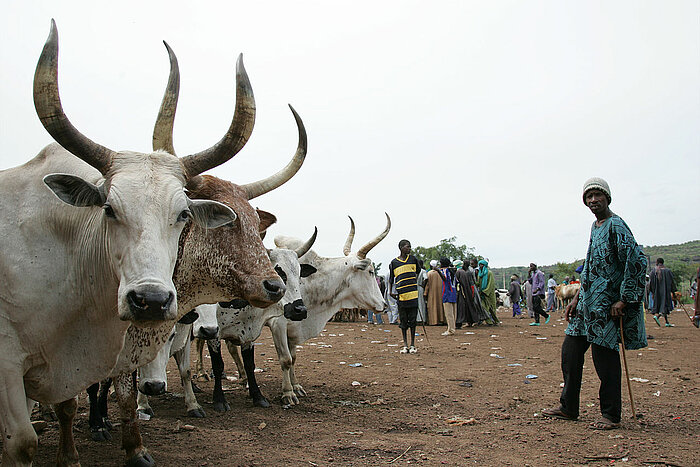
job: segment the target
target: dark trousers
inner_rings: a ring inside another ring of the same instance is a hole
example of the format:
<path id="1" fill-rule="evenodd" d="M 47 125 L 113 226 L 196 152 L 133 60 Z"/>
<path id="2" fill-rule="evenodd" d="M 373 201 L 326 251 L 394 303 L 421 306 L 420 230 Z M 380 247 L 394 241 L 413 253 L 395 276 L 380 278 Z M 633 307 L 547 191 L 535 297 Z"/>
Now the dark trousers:
<path id="1" fill-rule="evenodd" d="M 544 299 L 544 294 L 539 294 L 537 295 L 533 295 L 533 310 L 535 322 L 540 323 L 540 315 L 546 319 L 550 315 L 543 310 L 542 303 L 542 299 Z"/>
<path id="2" fill-rule="evenodd" d="M 578 417 L 579 413 L 580 392 L 585 354 L 589 347 L 592 346 L 592 357 L 596 372 L 601 382 L 599 390 L 600 409 L 603 416 L 612 422 L 619 423 L 621 419 L 621 367 L 619 353 L 617 351 L 588 342 L 586 336 L 572 336 L 566 335 L 562 347 L 561 367 L 564 379 L 564 387 L 560 398 L 561 410 L 569 416 Z"/>

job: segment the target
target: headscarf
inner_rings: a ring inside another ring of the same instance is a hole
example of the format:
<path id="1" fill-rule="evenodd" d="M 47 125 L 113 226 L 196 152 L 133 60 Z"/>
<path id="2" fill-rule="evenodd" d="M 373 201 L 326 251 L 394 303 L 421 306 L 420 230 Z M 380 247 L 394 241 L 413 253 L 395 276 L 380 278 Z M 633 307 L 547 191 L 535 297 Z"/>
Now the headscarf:
<path id="1" fill-rule="evenodd" d="M 478 262 L 479 268 L 479 277 L 481 280 L 481 290 L 485 290 L 487 286 L 488 282 L 488 263 L 487 261 L 482 259 Z"/>

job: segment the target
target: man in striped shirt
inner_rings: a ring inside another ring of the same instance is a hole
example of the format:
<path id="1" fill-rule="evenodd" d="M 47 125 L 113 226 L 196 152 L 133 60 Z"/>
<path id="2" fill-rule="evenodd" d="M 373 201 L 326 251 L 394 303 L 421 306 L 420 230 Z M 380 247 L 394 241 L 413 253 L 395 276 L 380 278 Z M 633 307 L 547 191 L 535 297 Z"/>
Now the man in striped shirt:
<path id="1" fill-rule="evenodd" d="M 418 296 L 417 277 L 420 272 L 418 262 L 415 256 L 410 255 L 411 249 L 411 245 L 409 241 L 404 239 L 400 241 L 398 245 L 400 252 L 400 256 L 392 260 L 389 267 L 389 291 L 395 283 L 396 293 L 391 294 L 398 302 L 399 319 L 403 337 L 404 346 L 401 350 L 401 353 L 416 353 L 415 338 L 416 321 L 418 308 Z M 407 329 L 411 329 L 410 347 L 408 346 L 407 335 Z"/>

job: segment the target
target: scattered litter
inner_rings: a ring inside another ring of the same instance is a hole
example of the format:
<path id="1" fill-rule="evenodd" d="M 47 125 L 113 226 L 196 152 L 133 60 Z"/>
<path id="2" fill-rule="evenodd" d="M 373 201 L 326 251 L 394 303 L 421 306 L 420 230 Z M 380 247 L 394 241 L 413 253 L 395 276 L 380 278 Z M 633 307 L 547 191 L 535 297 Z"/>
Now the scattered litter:
<path id="1" fill-rule="evenodd" d="M 674 417 L 671 419 L 676 420 L 681 420 L 681 418 L 679 415 L 678 417 Z"/>
<path id="2" fill-rule="evenodd" d="M 463 334 L 469 335 L 473 335 L 476 333 L 469 331 L 468 331 Z"/>
<path id="3" fill-rule="evenodd" d="M 525 377 L 528 379 L 537 379 L 538 377 L 537 375 L 533 374 L 529 374 Z"/>
<path id="4" fill-rule="evenodd" d="M 391 330 L 387 329 L 385 330 L 383 331 L 385 332 L 391 332 Z"/>
<path id="5" fill-rule="evenodd" d="M 447 419 L 446 422 L 451 425 L 456 425 L 460 426 L 467 425 L 472 425 L 476 424 L 476 419 L 474 418 L 465 419 L 461 417 L 457 416 L 454 416 Z"/>
<path id="6" fill-rule="evenodd" d="M 491 350 L 502 350 L 502 348 L 500 347 L 491 347 Z"/>
<path id="7" fill-rule="evenodd" d="M 178 419 L 173 430 L 174 432 L 185 431 L 193 431 L 195 430 L 195 426 L 187 424 L 182 424 L 181 420 Z"/>
<path id="8" fill-rule="evenodd" d="M 460 383 L 459 382 L 459 386 L 466 387 L 471 387 L 474 385 L 470 382 L 468 381 L 464 381 Z"/>
<path id="9" fill-rule="evenodd" d="M 631 377 L 633 378 L 629 378 L 631 382 L 632 381 L 640 382 L 645 383 L 650 381 L 647 379 L 642 378 L 638 377 Z"/>
<path id="10" fill-rule="evenodd" d="M 501 359 L 505 358 L 495 353 L 492 353 L 488 356 L 498 358 Z"/>
<path id="11" fill-rule="evenodd" d="M 348 365 L 350 367 L 361 367 L 363 366 L 362 363 L 353 363 Z"/>
<path id="12" fill-rule="evenodd" d="M 329 334 L 330 337 L 335 337 L 338 335 L 334 334 Z"/>
<path id="13" fill-rule="evenodd" d="M 263 430 L 266 426 L 267 424 L 265 422 L 261 422 L 258 426 L 259 431 L 260 430 Z"/>
<path id="14" fill-rule="evenodd" d="M 332 345 L 328 344 L 322 344 L 324 345 L 319 345 L 320 348 L 332 348 Z"/>
<path id="15" fill-rule="evenodd" d="M 653 394 L 653 395 L 658 397 L 659 395 L 660 397 L 660 393 L 662 392 L 658 391 L 654 393 Z"/>
<path id="16" fill-rule="evenodd" d="M 497 335 L 493 334 L 489 337 L 496 338 L 500 336 Z"/>
<path id="17" fill-rule="evenodd" d="M 398 347 L 399 344 L 387 344 L 387 346 L 392 347 Z"/>
<path id="18" fill-rule="evenodd" d="M 512 367 L 520 367 L 523 365 L 519 363 L 510 363 L 512 364 L 508 364 L 507 366 Z"/>
<path id="19" fill-rule="evenodd" d="M 593 403 L 587 403 L 586 406 L 589 407 L 593 407 L 596 405 Z"/>
<path id="20" fill-rule="evenodd" d="M 358 381 L 354 381 L 350 384 L 352 384 L 352 386 L 361 386 L 361 383 Z"/>
<path id="21" fill-rule="evenodd" d="M 560 387 L 562 388 L 566 385 L 563 383 L 564 382 L 560 383 Z"/>
<path id="22" fill-rule="evenodd" d="M 525 379 L 524 382 L 526 384 L 531 384 L 531 381 L 527 379 Z"/>
<path id="23" fill-rule="evenodd" d="M 471 343 L 469 342 L 464 342 L 459 345 L 471 345 Z"/>
<path id="24" fill-rule="evenodd" d="M 342 333 L 338 334 L 338 336 L 345 336 L 343 335 L 345 334 Z"/>
<path id="25" fill-rule="evenodd" d="M 371 341 L 372 344 L 377 343 L 381 343 L 384 341 Z"/>
<path id="26" fill-rule="evenodd" d="M 226 379 L 229 381 L 237 381 L 238 379 L 238 377 L 234 376 L 226 376 Z"/>
<path id="27" fill-rule="evenodd" d="M 260 373 L 264 372 L 264 369 L 260 368 L 255 368 L 254 371 L 254 373 Z"/>
<path id="28" fill-rule="evenodd" d="M 344 433 L 346 434 L 353 435 L 361 435 L 364 433 L 361 431 L 348 431 Z"/>
<path id="29" fill-rule="evenodd" d="M 548 338 L 546 337 L 536 337 L 537 340 L 545 340 Z"/>
<path id="30" fill-rule="evenodd" d="M 147 421 L 150 420 L 151 416 L 149 414 L 142 412 L 138 412 L 138 419 Z"/>
<path id="31" fill-rule="evenodd" d="M 344 361 L 340 361 L 339 364 L 342 365 L 346 364 L 346 362 Z"/>

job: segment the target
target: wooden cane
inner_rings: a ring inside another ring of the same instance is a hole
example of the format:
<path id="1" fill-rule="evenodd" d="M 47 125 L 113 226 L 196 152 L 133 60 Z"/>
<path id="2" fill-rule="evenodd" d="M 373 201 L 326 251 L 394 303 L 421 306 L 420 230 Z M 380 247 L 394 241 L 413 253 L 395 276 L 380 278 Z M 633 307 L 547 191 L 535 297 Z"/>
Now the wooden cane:
<path id="1" fill-rule="evenodd" d="M 685 304 L 679 303 L 680 307 L 681 308 L 683 309 L 686 315 L 689 319 L 693 325 L 693 326 L 697 327 L 695 324 L 695 323 L 688 312 L 684 305 Z M 697 311 L 696 312 L 697 314 Z"/>
<path id="2" fill-rule="evenodd" d="M 632 390 L 630 380 L 628 367 L 626 357 L 624 336 L 623 325 L 623 317 L 619 316 L 620 333 L 622 342 L 622 353 L 625 370 L 625 372 L 630 400 L 634 420 L 636 421 L 637 419 L 634 402 Z"/>

